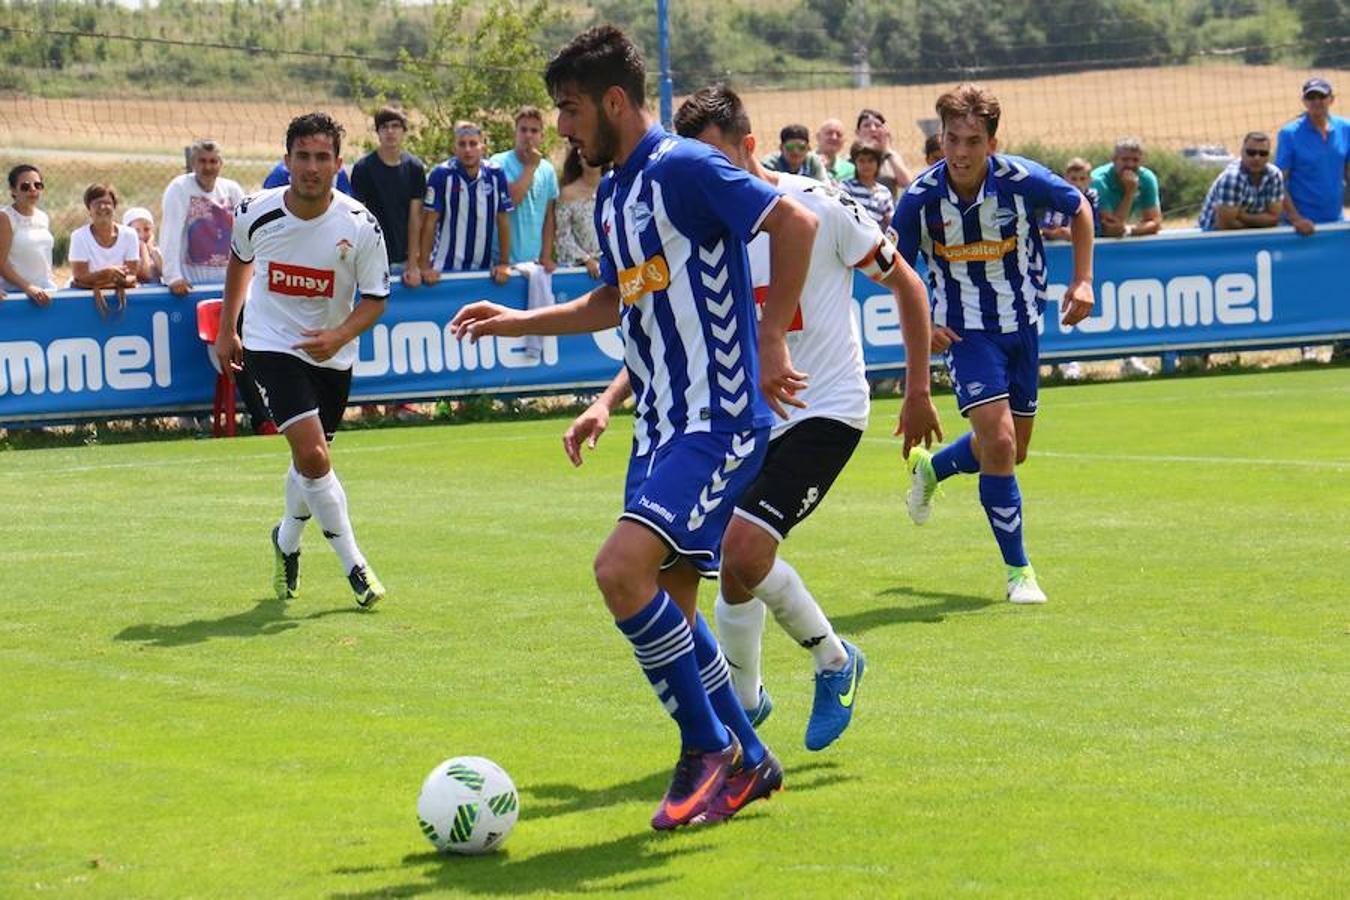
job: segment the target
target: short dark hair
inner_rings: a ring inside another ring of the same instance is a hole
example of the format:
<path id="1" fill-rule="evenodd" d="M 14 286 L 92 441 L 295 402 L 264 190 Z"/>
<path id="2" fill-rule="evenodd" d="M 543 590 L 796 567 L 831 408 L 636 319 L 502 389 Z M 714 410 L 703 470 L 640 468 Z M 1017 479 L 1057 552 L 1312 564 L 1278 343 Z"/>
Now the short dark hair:
<path id="1" fill-rule="evenodd" d="M 935 103 L 935 109 L 945 128 L 950 119 L 973 117 L 984 121 L 989 138 L 995 137 L 1001 113 L 1001 108 L 998 100 L 992 93 L 980 85 L 971 83 L 962 83 L 953 89 L 942 94 Z"/>
<path id="2" fill-rule="evenodd" d="M 30 171 L 38 174 L 39 178 L 41 177 L 41 172 L 35 165 L 29 164 L 20 164 L 13 167 L 8 174 L 8 184 L 11 189 L 17 188 L 19 178 L 26 172 Z"/>
<path id="3" fill-rule="evenodd" d="M 374 126 L 377 131 L 386 124 L 392 122 L 397 122 L 401 124 L 406 131 L 408 124 L 408 120 L 406 114 L 399 108 L 387 105 L 380 108 L 374 115 Z"/>
<path id="4" fill-rule="evenodd" d="M 940 152 L 942 148 L 941 139 L 940 135 L 935 133 L 926 136 L 924 146 L 924 152 L 925 156 L 933 153 Z"/>
<path id="5" fill-rule="evenodd" d="M 1269 143 L 1271 139 L 1267 133 L 1262 131 L 1250 131 L 1244 137 L 1242 143 L 1244 144 L 1249 141 L 1253 141 Z"/>
<path id="6" fill-rule="evenodd" d="M 103 183 L 96 183 L 90 185 L 84 193 L 83 198 L 84 204 L 88 209 L 94 201 L 106 196 L 111 198 L 115 207 L 118 202 L 118 198 L 115 190 L 111 184 Z"/>
<path id="7" fill-rule="evenodd" d="M 641 51 L 619 28 L 609 24 L 593 27 L 579 34 L 563 47 L 547 66 L 544 76 L 550 96 L 556 99 L 563 88 L 573 86 L 597 102 L 610 87 L 619 86 L 634 104 L 641 108 L 645 103 L 646 68 Z"/>
<path id="8" fill-rule="evenodd" d="M 806 140 L 809 144 L 810 136 L 809 131 L 805 125 L 795 124 L 790 124 L 783 127 L 780 131 L 780 143 L 785 143 L 790 140 Z"/>
<path id="9" fill-rule="evenodd" d="M 881 112 L 871 108 L 863 108 L 858 115 L 855 124 L 855 131 L 859 129 L 865 120 L 869 118 L 875 118 L 883 124 L 886 124 L 886 118 Z"/>
<path id="10" fill-rule="evenodd" d="M 691 138 L 696 137 L 710 126 L 715 126 L 730 140 L 734 142 L 742 139 L 752 131 L 750 119 L 740 98 L 731 88 L 719 83 L 700 89 L 685 100 L 675 114 L 673 122 L 677 134 Z"/>
<path id="11" fill-rule="evenodd" d="M 855 140 L 851 146 L 850 151 L 850 161 L 855 163 L 860 156 L 870 156 L 880 165 L 884 158 L 884 153 L 879 145 L 873 142 L 860 140 Z"/>
<path id="12" fill-rule="evenodd" d="M 290 154 L 296 139 L 319 135 L 327 135 L 331 138 L 335 156 L 340 156 L 341 141 L 345 132 L 342 126 L 330 116 L 321 112 L 313 112 L 293 118 L 288 126 L 286 134 L 286 153 Z"/>

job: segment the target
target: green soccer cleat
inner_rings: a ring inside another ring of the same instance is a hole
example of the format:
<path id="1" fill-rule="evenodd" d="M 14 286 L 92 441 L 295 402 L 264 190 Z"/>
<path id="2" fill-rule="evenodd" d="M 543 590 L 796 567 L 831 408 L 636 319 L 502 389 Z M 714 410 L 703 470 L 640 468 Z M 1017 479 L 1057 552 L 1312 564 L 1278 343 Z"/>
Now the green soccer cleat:
<path id="1" fill-rule="evenodd" d="M 299 562 L 300 551 L 297 549 L 294 553 L 286 554 L 280 548 L 278 542 L 279 526 L 274 526 L 270 536 L 274 552 L 274 564 L 273 585 L 276 598 L 283 601 L 299 597 L 298 588 Z"/>
<path id="2" fill-rule="evenodd" d="M 910 450 L 908 466 L 911 477 L 910 487 L 906 499 L 909 516 L 916 525 L 924 525 L 931 515 L 932 505 L 938 486 L 938 480 L 932 464 L 932 453 L 921 447 L 915 447 Z"/>
<path id="3" fill-rule="evenodd" d="M 1041 604 L 1047 602 L 1047 597 L 1038 585 L 1033 568 L 1029 565 L 1023 567 L 1009 566 L 1007 581 L 1007 601 L 1017 604 Z"/>
<path id="4" fill-rule="evenodd" d="M 386 591 L 384 587 L 368 565 L 362 564 L 353 567 L 348 574 L 349 583 L 354 593 L 356 602 L 362 608 L 369 609 L 385 597 Z"/>

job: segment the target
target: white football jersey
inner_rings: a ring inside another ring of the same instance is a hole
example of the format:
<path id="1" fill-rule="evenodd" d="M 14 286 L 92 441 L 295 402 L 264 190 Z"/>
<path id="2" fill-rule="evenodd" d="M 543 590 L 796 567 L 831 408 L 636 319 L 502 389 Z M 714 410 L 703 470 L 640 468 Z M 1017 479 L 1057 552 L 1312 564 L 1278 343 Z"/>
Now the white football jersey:
<path id="1" fill-rule="evenodd" d="M 293 346 L 305 340 L 303 332 L 336 328 L 351 314 L 358 291 L 362 297 L 388 298 L 391 280 L 383 234 L 374 216 L 359 202 L 334 190 L 328 211 L 313 220 L 301 220 L 289 212 L 283 199 L 287 186 L 262 191 L 244 199 L 235 210 L 231 244 L 232 252 L 243 262 L 255 264 L 244 316 L 243 343 L 248 350 L 289 353 L 313 365 L 340 370 L 353 368 L 358 356 L 358 341 L 352 340 L 330 359 L 320 362 Z"/>
<path id="2" fill-rule="evenodd" d="M 778 189 L 814 213 L 819 222 L 799 309 L 786 338 L 794 369 L 808 374 L 808 387 L 797 396 L 807 404 L 805 409 L 787 406 L 788 420 L 775 420 L 773 436 L 810 417 L 828 417 L 860 429 L 867 427 L 870 404 L 858 319 L 853 298 L 854 268 L 870 259 L 885 237 L 868 212 L 838 187 L 805 177 L 779 173 Z M 769 234 L 759 234 L 749 245 L 752 276 L 757 300 L 762 304 L 769 280 Z"/>

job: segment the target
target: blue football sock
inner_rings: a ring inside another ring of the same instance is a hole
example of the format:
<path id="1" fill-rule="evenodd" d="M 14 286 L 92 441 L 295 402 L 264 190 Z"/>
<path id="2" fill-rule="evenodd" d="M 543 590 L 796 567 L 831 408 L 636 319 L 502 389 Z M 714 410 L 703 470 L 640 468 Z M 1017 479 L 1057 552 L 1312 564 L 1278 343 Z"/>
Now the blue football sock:
<path id="1" fill-rule="evenodd" d="M 972 446 L 973 432 L 969 432 L 932 456 L 932 463 L 938 482 L 959 473 L 972 474 L 979 471 L 979 463 L 974 454 Z"/>
<path id="2" fill-rule="evenodd" d="M 1008 566 L 1027 566 L 1028 561 L 1023 544 L 1022 500 L 1015 475 L 1004 476 L 981 474 L 979 480 L 979 494 L 1004 560 Z"/>
<path id="3" fill-rule="evenodd" d="M 636 615 L 616 624 L 633 645 L 636 658 L 666 709 L 679 726 L 684 748 L 705 751 L 721 750 L 730 742 L 729 735 L 714 711 L 703 685 L 695 658 L 695 642 L 684 614 L 665 591 L 659 589 L 652 601 Z"/>
<path id="4" fill-rule="evenodd" d="M 741 744 L 745 766 L 755 766 L 763 759 L 765 750 L 733 688 L 726 659 L 717 640 L 703 616 L 697 613 L 693 631 L 695 660 L 700 670 L 703 685 L 716 713 L 724 725 L 735 733 Z"/>

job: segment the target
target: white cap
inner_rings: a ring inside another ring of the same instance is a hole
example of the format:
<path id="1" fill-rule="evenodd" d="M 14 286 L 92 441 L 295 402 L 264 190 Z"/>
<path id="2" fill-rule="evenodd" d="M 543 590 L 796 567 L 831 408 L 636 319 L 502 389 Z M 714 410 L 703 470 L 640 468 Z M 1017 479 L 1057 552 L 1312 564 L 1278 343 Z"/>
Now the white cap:
<path id="1" fill-rule="evenodd" d="M 150 210 L 144 207 L 131 207 L 124 212 L 122 219 L 122 224 L 128 226 L 133 222 L 139 219 L 145 219 L 149 221 L 152 227 L 154 226 L 154 217 Z"/>

